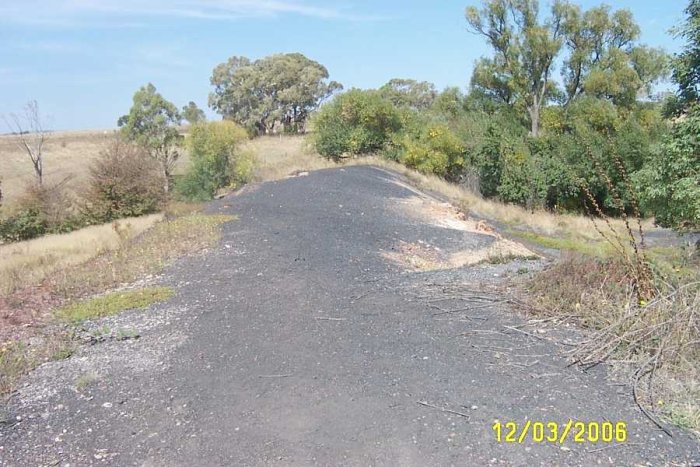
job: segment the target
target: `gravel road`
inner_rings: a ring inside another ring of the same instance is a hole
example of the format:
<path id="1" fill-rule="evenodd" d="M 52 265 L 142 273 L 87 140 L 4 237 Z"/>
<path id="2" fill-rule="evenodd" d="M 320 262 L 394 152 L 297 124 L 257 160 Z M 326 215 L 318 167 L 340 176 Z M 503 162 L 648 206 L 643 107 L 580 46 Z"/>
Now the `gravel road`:
<path id="1" fill-rule="evenodd" d="M 154 281 L 174 287 L 177 296 L 146 311 L 130 312 L 90 324 L 91 329 L 111 329 L 99 343 L 85 346 L 70 359 L 46 364 L 31 374 L 4 409 L 0 430 L 0 464 L 5 465 L 301 465 L 394 465 L 417 466 L 466 465 L 692 465 L 700 462 L 700 443 L 678 430 L 670 438 L 646 419 L 635 406 L 628 388 L 610 383 L 601 367 L 587 374 L 568 364 L 565 354 L 579 334 L 574 330 L 526 322 L 505 286 L 507 279 L 543 268 L 543 261 L 516 259 L 500 264 L 485 263 L 454 269 L 416 267 L 391 259 L 407 252 L 401 245 L 415 245 L 444 256 L 465 249 L 484 250 L 497 240 L 496 236 L 420 220 L 405 209 L 407 199 L 428 198 L 405 185 L 398 176 L 370 166 L 323 170 L 281 181 L 254 185 L 210 205 L 211 211 L 235 214 L 238 219 L 225 225 L 221 244 L 202 255 L 181 259 Z M 529 434 L 522 443 L 497 443 L 492 426 L 496 420 L 524 425 L 528 421 L 558 422 L 562 430 L 568 420 L 626 422 L 628 439 L 623 443 L 533 442 Z M 121 340 L 109 337 L 124 328 L 136 331 L 141 338 Z"/>

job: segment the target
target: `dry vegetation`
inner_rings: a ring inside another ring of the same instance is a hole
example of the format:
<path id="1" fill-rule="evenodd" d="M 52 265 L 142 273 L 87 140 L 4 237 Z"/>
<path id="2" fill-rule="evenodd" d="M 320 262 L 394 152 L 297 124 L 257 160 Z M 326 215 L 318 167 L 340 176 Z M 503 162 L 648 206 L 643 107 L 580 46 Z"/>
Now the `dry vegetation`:
<path id="1" fill-rule="evenodd" d="M 126 241 L 130 240 L 147 230 L 163 218 L 162 213 L 141 217 L 124 219 L 108 224 L 92 226 L 66 234 L 50 235 L 23 242 L 0 245 L 0 295 L 9 295 L 20 288 L 37 285 L 57 272 L 87 261 L 103 253 L 117 249 Z"/>
<path id="2" fill-rule="evenodd" d="M 155 289 L 107 295 L 96 301 L 83 298 L 130 285 L 141 279 L 158 273 L 177 257 L 203 250 L 217 243 L 220 237 L 220 225 L 233 219 L 229 216 L 200 214 L 197 206 L 175 205 L 167 215 L 156 215 L 91 227 L 63 235 L 46 237 L 1 247 L 4 253 L 14 258 L 8 267 L 3 263 L 3 273 L 12 277 L 12 290 L 0 295 L 0 395 L 10 392 L 21 375 L 45 361 L 67 357 L 72 353 L 73 345 L 71 328 L 60 325 L 61 321 L 77 322 L 86 318 L 102 316 L 128 309 L 142 307 L 145 302 L 167 298 L 170 291 Z"/>
<path id="3" fill-rule="evenodd" d="M 263 136 L 248 143 L 246 149 L 251 150 L 256 154 L 257 164 L 254 174 L 254 179 L 258 181 L 266 181 L 282 179 L 299 172 L 334 167 L 338 165 L 323 158 L 306 146 L 303 136 L 289 136 L 285 137 L 273 136 Z"/>
<path id="4" fill-rule="evenodd" d="M 79 192 L 84 189 L 90 166 L 114 138 L 114 130 L 94 131 L 50 132 L 44 148 L 44 160 L 45 182 L 49 185 L 55 184 L 68 179 L 67 187 L 70 191 Z M 14 137 L 7 135 L 0 135 L 0 158 L 2 165 L 0 172 L 0 180 L 3 192 L 3 202 L 7 205 L 11 205 L 22 195 L 28 182 L 33 180 L 33 169 L 25 152 L 17 147 Z M 177 171 L 186 166 L 188 160 L 185 153 L 178 162 Z"/>

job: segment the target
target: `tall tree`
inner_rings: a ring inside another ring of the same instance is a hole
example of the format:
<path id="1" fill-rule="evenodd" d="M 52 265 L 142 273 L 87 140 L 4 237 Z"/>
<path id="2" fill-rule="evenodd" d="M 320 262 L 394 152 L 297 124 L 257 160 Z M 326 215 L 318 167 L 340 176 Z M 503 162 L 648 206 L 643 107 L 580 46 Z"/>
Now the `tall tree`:
<path id="1" fill-rule="evenodd" d="M 119 118 L 118 123 L 122 133 L 127 139 L 134 142 L 145 149 L 151 157 L 159 162 L 164 179 L 164 190 L 169 193 L 174 166 L 180 155 L 178 147 L 182 138 L 177 127 L 181 121 L 181 117 L 175 105 L 167 100 L 158 92 L 153 84 L 149 83 L 141 88 L 133 95 L 133 104 L 128 114 Z"/>
<path id="2" fill-rule="evenodd" d="M 484 37 L 495 52 L 493 58 L 481 58 L 476 64 L 472 80 L 472 86 L 508 104 L 512 104 L 525 109 L 529 117 L 532 136 L 538 136 L 539 132 L 541 110 L 549 98 L 553 97 L 556 88 L 552 80 L 555 60 L 563 44 L 563 20 L 569 5 L 558 0 L 553 3 L 549 18 L 539 21 L 539 0 L 485 0 L 482 9 L 472 6 L 466 8 L 466 18 L 471 31 Z"/>
<path id="3" fill-rule="evenodd" d="M 214 90 L 210 95 L 209 106 L 226 118 L 234 121 L 259 134 L 271 132 L 277 124 L 283 124 L 289 130 L 302 129 L 311 111 L 318 107 L 320 103 L 342 87 L 338 82 L 328 81 L 329 75 L 327 69 L 320 64 L 298 53 L 274 55 L 253 61 L 245 57 L 233 57 L 214 68 L 211 80 Z"/>
<path id="4" fill-rule="evenodd" d="M 183 119 L 187 121 L 191 126 L 198 123 L 203 122 L 207 119 L 206 118 L 204 111 L 198 107 L 196 103 L 191 100 L 187 105 L 183 107 L 181 115 Z"/>
<path id="5" fill-rule="evenodd" d="M 672 71 L 671 78 L 678 88 L 676 94 L 667 107 L 668 113 L 675 116 L 679 116 L 685 113 L 700 102 L 700 0 L 691 0 L 685 10 L 686 21 L 672 31 L 676 37 L 685 40 L 685 46 L 682 52 L 674 56 L 672 60 Z"/>
<path id="6" fill-rule="evenodd" d="M 379 89 L 382 95 L 387 98 L 395 105 L 402 107 L 408 107 L 417 110 L 423 110 L 429 108 L 433 103 L 438 95 L 437 91 L 434 84 L 426 81 L 418 81 L 411 79 L 392 79 Z"/>
<path id="7" fill-rule="evenodd" d="M 642 188 L 642 200 L 648 209 L 652 209 L 659 225 L 687 231 L 700 231 L 700 142 L 698 138 L 700 128 L 700 0 L 691 0 L 685 10 L 686 20 L 674 31 L 687 42 L 683 50 L 672 59 L 672 78 L 678 87 L 676 96 L 671 102 L 669 107 L 670 113 L 679 117 L 674 122 L 672 131 L 662 147 L 637 175 L 639 184 Z"/>
<path id="8" fill-rule="evenodd" d="M 12 132 L 15 143 L 21 151 L 25 152 L 29 158 L 32 164 L 36 181 L 40 187 L 43 182 L 44 169 L 43 164 L 43 149 L 45 144 L 49 137 L 49 133 L 44 126 L 37 101 L 34 100 L 27 103 L 22 114 L 10 114 L 9 118 L 5 119 Z"/>
<path id="9" fill-rule="evenodd" d="M 619 10 L 612 12 L 609 6 L 603 5 L 584 11 L 577 5 L 567 5 L 564 22 L 565 38 L 565 48 L 569 55 L 564 59 L 563 76 L 564 80 L 565 103 L 569 103 L 578 96 L 584 94 L 609 100 L 618 106 L 631 107 L 643 95 L 650 96 L 653 84 L 666 75 L 668 59 L 666 53 L 661 50 L 637 44 L 640 33 L 640 29 L 629 10 Z"/>

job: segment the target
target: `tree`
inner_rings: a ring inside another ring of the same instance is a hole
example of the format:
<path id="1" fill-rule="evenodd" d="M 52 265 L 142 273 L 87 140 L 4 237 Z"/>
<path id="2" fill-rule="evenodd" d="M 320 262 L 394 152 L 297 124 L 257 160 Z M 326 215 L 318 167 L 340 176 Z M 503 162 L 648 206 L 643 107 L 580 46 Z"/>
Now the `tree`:
<path id="1" fill-rule="evenodd" d="M 538 136 L 540 124 L 540 113 L 547 100 L 554 96 L 556 88 L 552 80 L 552 76 L 555 60 L 562 46 L 564 33 L 563 22 L 568 5 L 558 0 L 553 3 L 550 17 L 543 22 L 539 22 L 539 0 L 486 0 L 482 9 L 471 6 L 466 8 L 466 17 L 470 30 L 485 37 L 495 53 L 494 58 L 482 58 L 477 62 L 472 79 L 472 87 L 483 91 L 508 104 L 515 105 L 525 109 L 529 117 L 532 136 Z"/>
<path id="2" fill-rule="evenodd" d="M 678 117 L 674 123 L 671 134 L 664 142 L 662 147 L 637 175 L 638 183 L 643 187 L 642 202 L 655 213 L 657 224 L 679 230 L 700 231 L 700 141 L 697 137 L 700 133 L 700 43 L 700 0 L 691 0 L 685 10 L 686 20 L 676 31 L 677 35 L 686 39 L 685 49 L 672 60 L 672 79 L 678 86 L 677 95 L 667 110 Z"/>
<path id="3" fill-rule="evenodd" d="M 343 87 L 335 81 L 328 82 L 328 70 L 320 64 L 298 53 L 291 54 L 278 54 L 253 61 L 245 57 L 232 57 L 225 63 L 220 64 L 212 71 L 211 84 L 215 87 L 209 98 L 209 106 L 227 119 L 233 120 L 257 134 L 265 134 L 273 131 L 278 124 L 282 124 L 287 131 L 303 131 L 305 123 L 310 112 L 318 107 L 320 103 Z"/>
<path id="4" fill-rule="evenodd" d="M 157 91 L 153 84 L 149 83 L 141 88 L 133 95 L 133 104 L 128 114 L 119 118 L 118 123 L 124 137 L 134 142 L 146 150 L 149 156 L 159 162 L 164 180 L 164 188 L 166 193 L 170 192 L 170 187 L 174 166 L 179 157 L 178 146 L 182 138 L 177 127 L 182 119 L 175 105 L 165 99 Z"/>
<path id="5" fill-rule="evenodd" d="M 685 12 L 687 18 L 684 24 L 673 30 L 675 37 L 686 40 L 685 49 L 680 53 L 675 55 L 671 61 L 672 72 L 671 76 L 672 80 L 678 87 L 676 94 L 667 104 L 667 114 L 674 116 L 681 116 L 700 101 L 700 0 L 690 0 Z"/>
<path id="6" fill-rule="evenodd" d="M 37 101 L 34 100 L 27 103 L 22 114 L 18 115 L 13 113 L 5 121 L 12 131 L 15 143 L 19 147 L 21 151 L 25 152 L 31 161 L 33 167 L 37 185 L 41 186 L 43 182 L 43 148 L 49 137 L 49 132 L 44 128 Z"/>
<path id="7" fill-rule="evenodd" d="M 636 103 L 638 97 L 650 95 L 653 84 L 666 75 L 668 56 L 662 50 L 636 44 L 640 34 L 640 29 L 629 10 L 618 10 L 612 13 L 608 5 L 598 6 L 584 12 L 577 5 L 568 5 L 565 11 L 564 29 L 565 33 L 565 47 L 568 52 L 563 69 L 565 100 L 567 104 L 580 95 L 584 94 L 610 100 L 616 105 L 629 108 Z"/>
<path id="8" fill-rule="evenodd" d="M 231 121 L 202 122 L 192 126 L 187 141 L 190 158 L 190 166 L 182 179 L 178 181 L 177 192 L 185 199 L 198 201 L 212 199 L 218 190 L 231 184 L 236 167 L 239 162 L 240 146 L 248 137 L 245 129 Z"/>
<path id="9" fill-rule="evenodd" d="M 181 114 L 183 119 L 187 121 L 191 125 L 206 121 L 206 117 L 204 111 L 198 107 L 196 103 L 191 100 L 187 105 L 183 107 Z"/>
<path id="10" fill-rule="evenodd" d="M 638 185 L 642 187 L 641 199 L 645 208 L 655 213 L 656 224 L 682 231 L 700 231 L 700 142 L 697 136 L 700 132 L 700 113 L 695 109 L 674 125 L 671 135 L 667 138 L 662 147 L 635 177 Z"/>
<path id="11" fill-rule="evenodd" d="M 550 101 L 560 101 L 567 105 L 581 94 L 611 101 L 616 105 L 630 109 L 636 104 L 639 97 L 649 96 L 654 83 L 666 75 L 667 55 L 661 50 L 637 44 L 640 31 L 629 10 L 612 11 L 608 6 L 596 7 L 584 12 L 580 7 L 563 0 L 553 1 L 549 18 L 539 21 L 539 0 L 486 0 L 481 11 L 475 7 L 467 7 L 466 16 L 471 30 L 485 37 L 495 52 L 493 58 L 482 58 L 477 62 L 472 78 L 472 88 L 527 114 L 532 136 L 538 136 L 542 109 Z M 557 88 L 551 77 L 555 66 L 563 52 L 563 90 Z"/>
<path id="12" fill-rule="evenodd" d="M 386 99 L 376 90 L 365 90 L 353 89 L 335 97 L 332 101 L 324 105 L 315 115 L 312 121 L 314 132 L 312 136 L 316 148 L 319 154 L 337 161 L 345 154 L 359 155 L 377 152 L 384 150 L 391 139 L 402 127 L 401 114 L 391 102 Z"/>
<path id="13" fill-rule="evenodd" d="M 410 79 L 392 79 L 378 90 L 397 107 L 407 107 L 416 110 L 423 110 L 429 108 L 437 98 L 438 94 L 434 84 L 426 81 L 418 81 Z"/>

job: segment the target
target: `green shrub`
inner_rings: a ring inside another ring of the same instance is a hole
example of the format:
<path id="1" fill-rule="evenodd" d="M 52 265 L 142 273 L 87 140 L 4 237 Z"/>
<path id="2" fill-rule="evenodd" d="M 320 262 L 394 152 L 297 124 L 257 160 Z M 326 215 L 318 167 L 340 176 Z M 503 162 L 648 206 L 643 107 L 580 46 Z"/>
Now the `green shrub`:
<path id="1" fill-rule="evenodd" d="M 43 235 L 47 232 L 48 228 L 46 220 L 39 210 L 35 208 L 21 209 L 4 219 L 0 219 L 0 238 L 4 241 L 11 242 L 27 240 Z"/>
<path id="2" fill-rule="evenodd" d="M 241 156 L 238 152 L 239 144 L 248 139 L 247 132 L 242 127 L 230 121 L 203 122 L 192 126 L 187 142 L 190 153 L 191 164 L 184 176 L 178 180 L 176 189 L 179 196 L 187 200 L 193 200 L 200 201 L 212 199 L 218 190 L 231 184 L 246 181 L 252 171 L 250 155 Z"/>
<path id="3" fill-rule="evenodd" d="M 71 200 L 67 195 L 64 189 L 64 182 L 56 184 L 47 184 L 39 185 L 32 183 L 27 186 L 24 193 L 19 199 L 16 206 L 0 219 L 0 239 L 10 242 L 28 240 L 45 234 L 64 233 L 83 227 L 85 223 L 81 216 L 76 211 Z"/>
<path id="4" fill-rule="evenodd" d="M 165 181 L 156 162 L 140 147 L 116 138 L 90 167 L 90 180 L 86 198 L 87 202 L 83 209 L 84 216 L 91 223 L 104 223 L 118 218 L 138 216 L 156 212 L 162 209 L 166 201 Z"/>
<path id="5" fill-rule="evenodd" d="M 313 133 L 312 138 L 315 148 L 322 156 L 332 159 L 337 160 L 345 154 L 359 155 L 379 152 L 387 147 L 393 135 L 402 128 L 401 114 L 397 108 L 377 91 L 354 89 L 338 96 L 319 110 L 312 122 Z"/>
<path id="6" fill-rule="evenodd" d="M 465 148 L 460 140 L 446 125 L 433 123 L 424 127 L 415 134 L 405 134 L 400 140 L 401 147 L 399 161 L 409 167 L 425 173 L 434 174 L 453 181 L 458 180 L 463 170 L 465 163 Z"/>
<path id="7" fill-rule="evenodd" d="M 697 136 L 700 132 L 700 110 L 694 108 L 686 117 L 675 124 L 671 134 L 665 139 L 661 148 L 653 153 L 645 167 L 634 176 L 637 185 L 641 187 L 641 201 L 644 207 L 655 214 L 656 221 L 659 225 L 679 230 L 700 231 L 700 141 Z"/>

